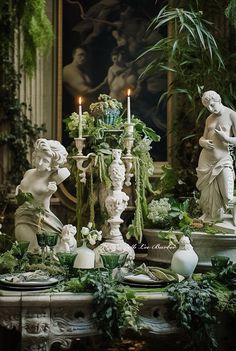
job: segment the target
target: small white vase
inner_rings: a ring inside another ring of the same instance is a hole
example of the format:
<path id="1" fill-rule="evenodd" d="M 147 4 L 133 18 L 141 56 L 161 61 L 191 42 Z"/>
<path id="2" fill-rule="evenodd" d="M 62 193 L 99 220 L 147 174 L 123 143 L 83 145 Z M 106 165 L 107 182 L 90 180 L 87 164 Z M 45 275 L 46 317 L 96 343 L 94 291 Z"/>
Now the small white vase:
<path id="1" fill-rule="evenodd" d="M 87 247 L 85 242 L 83 242 L 83 245 L 79 247 L 76 251 L 77 252 L 77 256 L 74 263 L 74 268 L 94 268 L 95 262 L 95 254 L 93 250 Z"/>
<path id="2" fill-rule="evenodd" d="M 179 241 L 179 247 L 173 255 L 171 262 L 171 269 L 175 272 L 185 277 L 191 277 L 197 265 L 198 261 L 198 257 L 193 248 L 188 237 L 186 236 L 182 236 Z"/>

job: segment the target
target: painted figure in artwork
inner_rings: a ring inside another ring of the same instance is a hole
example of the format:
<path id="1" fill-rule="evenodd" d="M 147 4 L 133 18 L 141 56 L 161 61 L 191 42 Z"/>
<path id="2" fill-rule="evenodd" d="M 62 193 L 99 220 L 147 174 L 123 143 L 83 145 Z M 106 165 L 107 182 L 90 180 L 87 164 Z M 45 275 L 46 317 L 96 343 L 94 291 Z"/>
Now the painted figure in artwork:
<path id="1" fill-rule="evenodd" d="M 85 95 L 89 92 L 92 87 L 92 83 L 88 72 L 87 65 L 87 53 L 86 49 L 82 47 L 76 47 L 73 51 L 72 55 L 73 59 L 71 63 L 67 65 L 63 68 L 63 82 L 66 88 L 72 96 L 81 96 Z"/>
<path id="2" fill-rule="evenodd" d="M 61 222 L 53 213 L 50 209 L 50 202 L 52 195 L 57 191 L 57 186 L 65 180 L 70 174 L 69 170 L 63 166 L 66 162 L 68 153 L 62 144 L 55 140 L 49 140 L 41 138 L 36 141 L 33 155 L 35 168 L 27 170 L 21 182 L 17 187 L 16 193 L 30 193 L 32 197 L 31 201 L 26 201 L 17 208 L 15 215 L 15 235 L 17 240 L 25 240 L 30 241 L 29 251 L 33 252 L 39 249 L 37 242 L 36 233 L 41 230 L 45 231 L 49 231 L 60 234 L 63 226 Z"/>
<path id="3" fill-rule="evenodd" d="M 204 222 L 221 221 L 225 213 L 233 199 L 234 182 L 235 176 L 233 166 L 233 162 L 229 148 L 230 145 L 236 146 L 236 112 L 222 104 L 220 95 L 213 91 L 206 91 L 202 97 L 202 103 L 211 113 L 206 120 L 204 133 L 199 142 L 202 148 L 197 169 L 198 180 L 196 184 L 201 193 L 200 200 L 200 204 L 203 214 L 202 218 Z"/>

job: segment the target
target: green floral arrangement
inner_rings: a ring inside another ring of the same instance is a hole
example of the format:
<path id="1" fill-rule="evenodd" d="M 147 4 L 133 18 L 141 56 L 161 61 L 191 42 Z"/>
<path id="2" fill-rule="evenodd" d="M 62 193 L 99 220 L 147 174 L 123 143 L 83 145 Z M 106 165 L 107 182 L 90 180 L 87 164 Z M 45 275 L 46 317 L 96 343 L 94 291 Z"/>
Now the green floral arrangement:
<path id="1" fill-rule="evenodd" d="M 162 198 L 158 200 L 152 200 L 148 205 L 148 212 L 147 217 L 156 227 L 161 228 L 166 228 L 175 227 L 182 228 L 187 225 L 191 225 L 193 220 L 191 218 L 188 213 L 189 200 L 185 200 L 183 203 L 179 203 L 176 201 L 169 198 Z"/>
<path id="2" fill-rule="evenodd" d="M 98 102 L 92 103 L 90 106 L 90 110 L 92 115 L 97 118 L 101 118 L 105 123 L 110 125 L 114 125 L 116 120 L 120 115 L 122 108 L 123 110 L 123 105 L 115 99 L 105 94 L 100 94 L 98 98 Z"/>
<path id="3" fill-rule="evenodd" d="M 89 222 L 95 223 L 95 212 L 94 208 L 95 204 L 94 183 L 97 179 L 109 190 L 111 183 L 108 173 L 108 168 L 112 161 L 112 149 L 119 148 L 125 152 L 125 141 L 127 137 L 127 129 L 128 123 L 124 118 L 123 107 L 121 103 L 105 94 L 101 94 L 96 102 L 91 104 L 89 108 L 90 112 L 87 111 L 82 114 L 82 133 L 86 138 L 86 148 L 94 153 L 94 162 L 89 179 L 89 184 L 86 193 L 90 195 L 86 197 L 85 202 L 89 197 L 89 207 L 90 213 Z M 136 198 L 135 201 L 135 209 L 134 218 L 128 230 L 127 238 L 134 236 L 140 243 L 142 239 L 142 233 L 144 226 L 144 220 L 147 214 L 147 200 L 146 198 L 147 192 L 154 194 L 155 193 L 149 180 L 154 171 L 154 166 L 153 161 L 150 155 L 151 145 L 153 141 L 157 142 L 161 139 L 155 132 L 136 116 L 132 116 L 131 122 L 134 126 L 134 130 L 133 134 L 134 142 L 132 150 L 133 160 L 133 168 Z M 75 112 L 65 120 L 66 126 L 70 136 L 74 138 L 78 137 L 81 118 Z M 77 187 L 77 228 L 79 233 L 83 225 L 82 220 L 81 203 L 85 203 L 82 198 L 83 190 L 79 178 L 75 175 Z M 102 219 L 105 220 L 107 216 L 104 209 L 99 215 L 98 221 Z M 76 166 L 74 171 L 77 172 Z M 75 154 L 75 147 L 73 151 Z"/>
<path id="4" fill-rule="evenodd" d="M 101 241 L 102 239 L 102 231 L 99 231 L 93 228 L 93 223 L 91 222 L 89 222 L 87 226 L 88 227 L 82 227 L 81 232 L 82 241 L 87 243 L 93 246 L 94 245 L 95 245 L 97 241 Z"/>
<path id="5" fill-rule="evenodd" d="M 78 113 L 74 112 L 68 117 L 64 121 L 66 124 L 66 128 L 69 133 L 69 136 L 73 138 L 75 138 L 79 136 L 79 132 L 80 120 Z M 89 132 L 94 126 L 94 119 L 86 110 L 82 115 L 82 129 L 85 135 L 87 135 Z"/>

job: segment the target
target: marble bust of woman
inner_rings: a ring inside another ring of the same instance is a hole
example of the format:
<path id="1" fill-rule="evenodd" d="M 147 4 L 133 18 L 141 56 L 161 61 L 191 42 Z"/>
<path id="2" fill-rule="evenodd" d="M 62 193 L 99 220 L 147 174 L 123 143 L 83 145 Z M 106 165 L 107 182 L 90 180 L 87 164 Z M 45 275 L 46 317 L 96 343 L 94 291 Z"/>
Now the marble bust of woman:
<path id="1" fill-rule="evenodd" d="M 222 104 L 220 95 L 213 91 L 206 91 L 202 97 L 202 103 L 207 108 L 210 113 L 206 120 L 204 132 L 203 136 L 200 138 L 199 143 L 202 149 L 199 159 L 197 171 L 198 180 L 196 184 L 201 193 L 200 200 L 200 204 L 203 214 L 202 219 L 206 222 L 222 221 L 224 213 L 228 208 L 230 203 L 233 199 L 234 182 L 235 174 L 234 176 L 233 161 L 230 153 L 229 144 L 236 146 L 236 112 Z"/>
<path id="2" fill-rule="evenodd" d="M 52 195 L 57 191 L 57 185 L 63 182 L 70 174 L 69 170 L 63 166 L 66 162 L 68 153 L 62 144 L 55 140 L 49 140 L 41 138 L 36 141 L 33 157 L 35 168 L 27 170 L 21 182 L 17 187 L 16 194 L 20 191 L 24 193 L 31 193 L 34 199 L 30 202 L 26 201 L 16 210 L 15 217 L 15 236 L 17 240 L 25 240 L 30 241 L 29 251 L 33 252 L 38 250 L 38 247 L 36 233 L 40 230 L 50 231 L 60 234 L 63 226 L 62 222 L 50 211 L 50 202 Z M 38 212 L 36 208 L 41 208 L 43 211 L 43 215 Z"/>

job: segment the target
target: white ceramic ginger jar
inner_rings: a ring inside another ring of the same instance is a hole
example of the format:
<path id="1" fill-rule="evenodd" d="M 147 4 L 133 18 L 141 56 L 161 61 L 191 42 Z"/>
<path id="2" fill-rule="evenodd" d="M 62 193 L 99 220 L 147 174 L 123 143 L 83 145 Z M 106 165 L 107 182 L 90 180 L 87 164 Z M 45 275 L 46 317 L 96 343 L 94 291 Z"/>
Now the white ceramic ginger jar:
<path id="1" fill-rule="evenodd" d="M 74 264 L 74 268 L 94 268 L 95 262 L 95 252 L 91 249 L 86 246 L 86 242 L 83 242 L 83 245 L 81 246 L 76 250 L 77 254 Z"/>
<path id="2" fill-rule="evenodd" d="M 191 277 L 197 265 L 198 261 L 198 257 L 195 251 L 194 251 L 189 239 L 187 236 L 182 236 L 179 241 L 179 247 L 173 255 L 171 262 L 171 269 L 175 272 L 185 277 Z"/>

